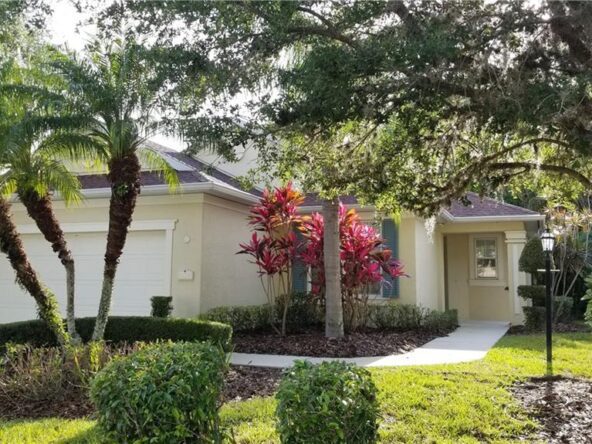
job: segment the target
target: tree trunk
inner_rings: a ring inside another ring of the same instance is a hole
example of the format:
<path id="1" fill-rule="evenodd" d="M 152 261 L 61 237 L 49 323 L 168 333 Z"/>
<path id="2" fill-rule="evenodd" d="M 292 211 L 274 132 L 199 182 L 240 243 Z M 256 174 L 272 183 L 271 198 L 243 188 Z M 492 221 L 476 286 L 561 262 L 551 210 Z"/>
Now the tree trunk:
<path id="1" fill-rule="evenodd" d="M 326 313 L 325 328 L 327 337 L 336 338 L 344 336 L 343 311 L 341 289 L 340 247 L 339 224 L 339 203 L 338 198 L 330 201 L 324 201 L 323 205 L 324 227 L 324 248 L 325 286 Z"/>
<path id="2" fill-rule="evenodd" d="M 66 273 L 67 313 L 67 328 L 73 342 L 77 343 L 81 342 L 80 338 L 76 330 L 75 321 L 75 268 L 73 256 L 67 245 L 63 232 L 57 219 L 54 214 L 50 197 L 47 195 L 41 196 L 35 191 L 18 192 L 21 201 L 26 208 L 29 215 L 35 222 L 40 231 L 44 237 L 52 246 L 53 251 L 58 254 L 60 260 L 65 269 Z"/>
<path id="3" fill-rule="evenodd" d="M 45 321 L 50 329 L 55 334 L 60 345 L 65 345 L 69 343 L 70 339 L 68 334 L 65 330 L 62 321 L 55 296 L 46 288 L 43 287 L 29 261 L 24 250 L 22 242 L 10 215 L 10 204 L 4 199 L 0 197 L 0 251 L 7 255 L 13 269 L 15 270 L 17 283 L 31 295 L 35 300 L 37 304 L 39 316 Z"/>
<path id="4" fill-rule="evenodd" d="M 109 178 L 111 185 L 111 194 L 109 214 L 109 222 L 103 279 L 100 303 L 92 338 L 93 341 L 99 341 L 103 339 L 110 310 L 113 288 L 117 268 L 126 240 L 138 196 L 140 192 L 140 176 L 141 166 L 136 154 L 132 153 L 124 157 L 113 159 L 109 164 Z"/>

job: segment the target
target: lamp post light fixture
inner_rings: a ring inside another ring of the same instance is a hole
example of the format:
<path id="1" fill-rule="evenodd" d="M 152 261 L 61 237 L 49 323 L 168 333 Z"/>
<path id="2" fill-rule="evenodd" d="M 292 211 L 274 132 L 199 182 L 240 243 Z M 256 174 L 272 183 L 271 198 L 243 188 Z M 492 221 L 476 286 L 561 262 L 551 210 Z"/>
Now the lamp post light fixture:
<path id="1" fill-rule="evenodd" d="M 546 349 L 547 371 L 547 376 L 551 376 L 553 372 L 552 369 L 552 333 L 553 311 L 553 304 L 551 290 L 551 260 L 555 242 L 555 238 L 548 228 L 540 237 L 543 250 L 545 254 L 545 273 L 546 295 L 545 299 L 546 311 Z"/>

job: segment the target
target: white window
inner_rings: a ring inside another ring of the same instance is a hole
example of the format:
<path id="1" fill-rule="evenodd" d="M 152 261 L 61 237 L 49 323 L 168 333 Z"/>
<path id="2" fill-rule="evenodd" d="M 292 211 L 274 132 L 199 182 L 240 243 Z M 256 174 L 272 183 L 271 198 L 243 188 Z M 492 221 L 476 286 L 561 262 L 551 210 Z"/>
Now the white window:
<path id="1" fill-rule="evenodd" d="M 474 261 L 475 279 L 498 279 L 499 277 L 498 267 L 499 263 L 498 253 L 497 238 L 495 237 L 476 237 L 474 240 Z"/>

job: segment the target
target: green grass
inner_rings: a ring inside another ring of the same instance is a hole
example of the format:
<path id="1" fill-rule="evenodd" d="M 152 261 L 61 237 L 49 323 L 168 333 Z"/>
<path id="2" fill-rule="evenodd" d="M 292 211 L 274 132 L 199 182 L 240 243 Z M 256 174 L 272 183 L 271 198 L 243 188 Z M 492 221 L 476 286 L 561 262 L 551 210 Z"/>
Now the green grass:
<path id="1" fill-rule="evenodd" d="M 373 375 L 379 388 L 382 415 L 381 430 L 381 442 L 437 443 L 517 442 L 516 435 L 534 431 L 537 425 L 528 419 L 513 399 L 508 389 L 514 382 L 533 376 L 543 376 L 545 371 L 544 336 L 512 336 L 503 338 L 484 360 L 472 363 L 443 366 L 372 370 Z M 48 419 L 47 420 L 0 423 L 0 443 L 7 444 L 78 443 L 93 444 L 104 443 L 93 421 Z M 267 443 L 278 442 L 274 430 L 274 399 L 268 398 L 224 405 L 221 414 L 224 425 L 232 429 L 238 443 Z M 592 333 L 556 335 L 554 346 L 555 373 L 592 379 Z"/>

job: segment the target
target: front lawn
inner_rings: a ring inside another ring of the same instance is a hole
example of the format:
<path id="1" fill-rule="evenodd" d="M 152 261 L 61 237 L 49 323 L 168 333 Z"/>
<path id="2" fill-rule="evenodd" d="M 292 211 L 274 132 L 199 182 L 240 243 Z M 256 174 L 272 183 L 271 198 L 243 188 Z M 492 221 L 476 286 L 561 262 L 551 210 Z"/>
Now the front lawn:
<path id="1" fill-rule="evenodd" d="M 535 430 L 536 426 L 512 398 L 508 388 L 517 381 L 545 373 L 544 348 L 544 336 L 505 336 L 483 361 L 458 365 L 372 370 L 373 375 L 381 393 L 380 398 L 382 414 L 381 431 L 382 442 L 435 442 L 440 443 L 479 442 L 507 442 L 518 441 L 517 436 L 522 436 Z M 43 420 L 0 423 L 0 443 L 104 443 L 92 420 Z M 236 441 L 243 443 L 278 442 L 274 432 L 274 399 L 260 398 L 242 402 L 231 402 L 222 408 L 222 420 L 226 426 L 232 427 Z M 555 372 L 565 375 L 592 378 L 592 334 L 586 333 L 558 334 L 555 339 Z"/>

